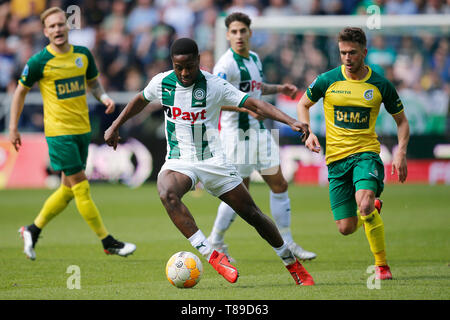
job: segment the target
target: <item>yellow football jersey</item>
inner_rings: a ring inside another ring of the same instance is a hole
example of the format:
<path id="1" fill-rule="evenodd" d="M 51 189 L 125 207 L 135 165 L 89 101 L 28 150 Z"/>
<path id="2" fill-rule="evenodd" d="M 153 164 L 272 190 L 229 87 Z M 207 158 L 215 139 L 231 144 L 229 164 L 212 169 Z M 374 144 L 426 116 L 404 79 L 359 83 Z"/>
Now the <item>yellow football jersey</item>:
<path id="1" fill-rule="evenodd" d="M 326 124 L 326 164 L 348 157 L 348 156 L 357 153 L 370 151 L 380 153 L 380 145 L 375 129 L 376 120 L 382 103 L 390 114 L 395 114 L 403 111 L 403 105 L 393 85 L 386 79 L 369 68 L 368 72 L 365 78 L 361 80 L 353 80 L 346 77 L 344 64 L 318 76 L 307 90 L 307 96 L 312 102 L 316 102 L 322 97 Z"/>
<path id="2" fill-rule="evenodd" d="M 54 136 L 80 134 L 90 132 L 89 112 L 86 97 L 86 81 L 95 79 L 98 75 L 98 71 L 93 56 L 87 48 L 80 46 L 71 46 L 70 50 L 66 53 L 56 53 L 49 45 L 40 52 L 31 57 L 24 68 L 19 83 L 29 88 L 31 88 L 36 81 L 38 81 L 43 100 L 44 112 L 44 130 L 46 136 Z"/>

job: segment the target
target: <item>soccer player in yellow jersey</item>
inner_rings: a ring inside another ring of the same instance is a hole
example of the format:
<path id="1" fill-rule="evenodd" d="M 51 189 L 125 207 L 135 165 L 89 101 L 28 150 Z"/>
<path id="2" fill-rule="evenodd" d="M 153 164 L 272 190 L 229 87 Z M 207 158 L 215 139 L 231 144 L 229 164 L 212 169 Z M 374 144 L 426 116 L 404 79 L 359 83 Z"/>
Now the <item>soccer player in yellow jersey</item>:
<path id="1" fill-rule="evenodd" d="M 379 156 L 380 146 L 375 130 L 375 124 L 382 102 L 397 124 L 398 148 L 393 160 L 391 175 L 397 171 L 399 181 L 403 183 L 407 177 L 407 167 L 406 154 L 409 137 L 409 125 L 399 96 L 391 83 L 363 63 L 367 53 L 366 38 L 362 28 L 346 28 L 339 33 L 338 43 L 342 65 L 318 76 L 299 101 L 297 108 L 299 121 L 310 123 L 309 110 L 319 99 L 323 98 L 326 127 L 326 163 L 328 167 L 329 192 L 331 208 L 339 231 L 344 235 L 352 234 L 363 224 L 372 254 L 375 258 L 376 279 L 392 279 L 392 275 L 386 259 L 384 225 L 380 215 L 382 201 L 378 199 L 384 187 L 384 166 Z M 319 152 L 321 147 L 316 135 L 311 132 L 305 144 L 312 152 Z"/>
<path id="2" fill-rule="evenodd" d="M 12 100 L 10 119 L 10 140 L 17 152 L 21 146 L 21 138 L 18 129 L 18 122 L 24 106 L 25 97 L 34 83 L 38 81 L 43 100 L 44 116 L 44 129 L 49 151 L 50 161 L 54 170 L 61 171 L 61 185 L 46 201 L 32 225 L 21 227 L 19 231 L 24 241 L 24 254 L 33 261 L 36 257 L 34 249 L 40 233 L 47 223 L 64 209 L 72 199 L 75 199 L 76 206 L 81 215 L 102 242 L 106 254 L 116 254 L 122 256 L 126 256 L 134 252 L 137 247 L 133 244 L 119 241 L 110 235 L 104 225 L 98 210 L 91 197 L 90 187 L 84 171 L 85 169 L 91 132 L 86 95 L 86 85 L 93 95 L 106 106 L 106 115 L 115 111 L 115 103 L 105 92 L 98 80 L 98 73 L 93 56 L 87 48 L 79 46 L 73 46 L 68 43 L 68 28 L 64 11 L 57 7 L 53 7 L 41 13 L 44 34 L 49 40 L 49 44 L 40 52 L 31 57 L 25 66 Z"/>

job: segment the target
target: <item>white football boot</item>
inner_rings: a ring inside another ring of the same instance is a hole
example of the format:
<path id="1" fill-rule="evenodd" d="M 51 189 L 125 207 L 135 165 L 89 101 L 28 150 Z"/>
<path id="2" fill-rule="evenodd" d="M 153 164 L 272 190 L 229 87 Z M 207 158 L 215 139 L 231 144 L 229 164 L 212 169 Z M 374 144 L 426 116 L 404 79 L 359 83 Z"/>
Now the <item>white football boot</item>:
<path id="1" fill-rule="evenodd" d="M 23 251 L 27 257 L 31 260 L 35 260 L 36 259 L 36 255 L 34 249 L 34 244 L 32 238 L 31 232 L 25 226 L 21 226 L 18 231 L 20 234 L 24 242 L 24 249 Z"/>
<path id="2" fill-rule="evenodd" d="M 305 250 L 300 246 L 294 242 L 293 242 L 289 244 L 288 247 L 295 256 L 300 260 L 311 260 L 315 258 L 316 258 L 317 255 L 315 253 Z"/>
<path id="3" fill-rule="evenodd" d="M 127 257 L 127 256 L 132 254 L 136 249 L 136 244 L 124 242 L 114 239 L 114 243 L 104 250 L 105 253 L 109 255 L 118 255 L 123 257 Z"/>

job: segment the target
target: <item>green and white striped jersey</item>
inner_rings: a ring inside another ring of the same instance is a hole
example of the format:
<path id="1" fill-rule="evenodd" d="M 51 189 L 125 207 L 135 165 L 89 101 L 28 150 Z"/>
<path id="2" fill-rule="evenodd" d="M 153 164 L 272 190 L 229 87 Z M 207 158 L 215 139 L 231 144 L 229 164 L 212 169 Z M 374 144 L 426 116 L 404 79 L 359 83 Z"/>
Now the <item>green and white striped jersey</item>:
<path id="1" fill-rule="evenodd" d="M 218 156 L 223 157 L 223 151 L 221 147 L 218 132 L 218 125 L 221 106 L 225 105 L 232 106 L 241 106 L 249 96 L 236 89 L 228 82 L 208 72 L 200 70 L 197 78 L 191 86 L 185 87 L 178 79 L 176 73 L 172 70 L 156 75 L 143 90 L 143 97 L 148 101 L 158 100 L 163 106 L 165 113 L 165 124 L 167 144 L 167 150 L 166 159 L 181 159 L 189 161 L 199 161 Z"/>
<path id="2" fill-rule="evenodd" d="M 262 94 L 262 85 L 263 79 L 262 64 L 259 57 L 256 52 L 250 51 L 249 59 L 238 54 L 229 48 L 220 58 L 215 65 L 213 73 L 226 80 L 241 91 L 246 93 L 253 98 L 260 99 Z M 220 120 L 221 129 L 226 130 L 233 130 L 240 129 L 245 132 L 250 128 L 258 129 L 262 128 L 262 123 L 251 116 L 247 113 L 227 111 L 223 111 Z"/>

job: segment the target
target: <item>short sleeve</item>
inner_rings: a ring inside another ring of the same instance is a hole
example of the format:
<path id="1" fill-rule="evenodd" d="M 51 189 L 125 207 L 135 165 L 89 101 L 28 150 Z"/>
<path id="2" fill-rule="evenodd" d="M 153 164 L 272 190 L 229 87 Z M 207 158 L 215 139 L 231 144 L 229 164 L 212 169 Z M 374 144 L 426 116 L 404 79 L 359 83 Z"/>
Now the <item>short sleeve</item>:
<path id="1" fill-rule="evenodd" d="M 99 73 L 93 56 L 89 49 L 83 46 L 73 46 L 74 53 L 76 53 L 81 54 L 85 56 L 87 60 L 87 66 L 85 75 L 87 80 L 92 80 L 98 77 Z"/>
<path id="2" fill-rule="evenodd" d="M 27 63 L 24 67 L 19 82 L 26 87 L 31 88 L 34 84 L 35 82 L 39 81 L 42 77 L 42 72 L 40 67 L 39 60 L 34 57 L 32 57 Z"/>
<path id="3" fill-rule="evenodd" d="M 146 100 L 149 102 L 156 100 L 158 97 L 157 92 L 158 82 L 160 82 L 160 74 L 151 79 L 151 80 L 148 84 L 144 89 L 142 93 L 145 100 Z"/>
<path id="4" fill-rule="evenodd" d="M 223 79 L 229 81 L 230 77 L 229 68 L 226 67 L 225 64 L 219 62 L 214 66 L 213 73 L 214 74 Z"/>
<path id="5" fill-rule="evenodd" d="M 402 102 L 395 88 L 391 82 L 387 80 L 385 82 L 383 93 L 382 92 L 383 98 L 383 102 L 386 110 L 391 114 L 396 114 L 400 112 L 404 109 Z"/>
<path id="6" fill-rule="evenodd" d="M 319 75 L 309 86 L 306 91 L 307 97 L 313 102 L 317 102 L 320 98 L 324 97 L 328 86 L 328 83 L 323 75 Z"/>
<path id="7" fill-rule="evenodd" d="M 234 87 L 232 84 L 227 81 L 218 78 L 214 83 L 218 87 L 216 91 L 221 93 L 219 98 L 221 106 L 237 106 L 241 107 L 244 102 L 248 97 L 248 95 Z"/>
<path id="8" fill-rule="evenodd" d="M 213 74 L 237 86 L 240 80 L 240 72 L 237 65 L 235 61 L 227 59 L 227 57 L 223 56 L 215 65 L 213 69 Z"/>
<path id="9" fill-rule="evenodd" d="M 91 52 L 87 49 L 86 50 L 86 54 L 88 61 L 88 66 L 86 72 L 86 78 L 87 80 L 91 80 L 97 77 L 98 75 L 98 70 L 93 56 Z"/>

